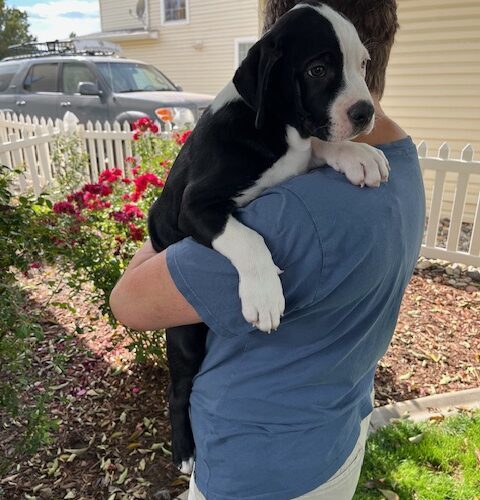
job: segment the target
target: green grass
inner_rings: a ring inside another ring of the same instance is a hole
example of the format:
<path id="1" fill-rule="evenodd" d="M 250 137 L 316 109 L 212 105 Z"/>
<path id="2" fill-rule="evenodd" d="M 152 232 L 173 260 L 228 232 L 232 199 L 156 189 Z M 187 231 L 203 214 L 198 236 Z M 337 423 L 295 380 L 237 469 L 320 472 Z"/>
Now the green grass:
<path id="1" fill-rule="evenodd" d="M 364 464 L 354 500 L 365 500 L 389 498 L 398 498 L 402 500 L 469 500 L 480 499 L 480 412 L 461 414 L 438 423 L 432 422 L 417 424 L 405 421 L 381 429 L 368 440 Z M 380 489 L 391 491 L 384 496 Z"/>

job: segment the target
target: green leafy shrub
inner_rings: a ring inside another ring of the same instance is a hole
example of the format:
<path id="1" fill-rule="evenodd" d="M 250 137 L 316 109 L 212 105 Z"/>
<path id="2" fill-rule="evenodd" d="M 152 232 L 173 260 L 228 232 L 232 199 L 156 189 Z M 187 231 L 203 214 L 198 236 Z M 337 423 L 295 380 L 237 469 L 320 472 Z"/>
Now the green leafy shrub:
<path id="1" fill-rule="evenodd" d="M 14 197 L 10 189 L 14 174 L 4 167 L 0 171 L 0 351 L 0 410 L 12 416 L 29 421 L 22 440 L 22 447 L 32 451 L 48 438 L 48 430 L 51 426 L 51 422 L 44 418 L 39 410 L 45 402 L 36 399 L 27 411 L 22 407 L 21 394 L 31 382 L 25 375 L 37 342 L 43 338 L 42 329 L 35 319 L 24 312 L 25 299 L 23 291 L 15 279 L 18 271 L 26 273 L 29 269 L 39 267 L 41 262 L 53 262 L 57 254 L 56 250 L 50 246 L 52 235 L 51 229 L 42 220 L 43 216 L 51 211 L 52 203 L 42 195 L 38 199 L 28 196 Z"/>
<path id="2" fill-rule="evenodd" d="M 62 135 L 57 135 L 52 143 L 51 164 L 55 182 L 59 189 L 63 193 L 72 191 L 76 189 L 87 180 L 89 163 L 89 155 L 81 149 L 81 140 L 75 132 Z"/>
<path id="3" fill-rule="evenodd" d="M 55 424 L 44 412 L 50 395 L 47 387 L 44 394 L 25 399 L 29 388 L 37 380 L 32 380 L 31 360 L 39 342 L 43 340 L 43 332 L 38 320 L 26 311 L 26 297 L 17 279 L 18 275 L 47 264 L 55 264 L 59 274 L 58 283 L 50 283 L 55 290 L 61 282 L 66 282 L 74 293 L 79 290 L 89 291 L 91 300 L 114 322 L 107 304 L 110 292 L 139 246 L 147 236 L 146 215 L 150 206 L 161 192 L 170 168 L 189 132 L 167 137 L 161 135 L 151 121 L 141 120 L 136 123 L 134 157 L 128 158 L 125 169 L 111 168 L 101 173 L 97 183 L 82 184 L 88 164 L 76 136 L 61 137 L 55 142 L 52 161 L 57 182 L 49 194 L 45 193 L 37 198 L 30 194 L 14 196 L 11 189 L 14 174 L 18 175 L 21 171 L 0 170 L 0 311 L 0 413 L 23 422 L 22 433 L 15 453 L 33 452 L 46 442 Z M 144 333 L 129 331 L 130 349 L 134 351 L 138 361 L 153 360 L 161 364 L 165 364 L 165 341 L 163 332 Z M 0 469 L 5 469 L 14 457 L 0 457 Z"/>
<path id="4" fill-rule="evenodd" d="M 147 119 L 136 121 L 134 157 L 127 158 L 125 171 L 119 168 L 110 168 L 101 173 L 97 183 L 87 183 L 53 205 L 49 226 L 57 235 L 53 242 L 62 255 L 61 266 L 71 288 L 76 291 L 86 283 L 93 284 L 92 299 L 113 322 L 108 304 L 109 295 L 137 249 L 147 236 L 147 215 L 149 208 L 161 192 L 170 168 L 182 145 L 189 135 L 189 131 L 169 137 L 161 135 L 153 122 Z M 165 350 L 163 334 L 159 332 L 142 333 L 129 331 L 130 343 L 129 348 L 135 352 L 138 361 L 153 360 L 165 364 Z M 75 154 L 73 149 L 69 154 Z"/>

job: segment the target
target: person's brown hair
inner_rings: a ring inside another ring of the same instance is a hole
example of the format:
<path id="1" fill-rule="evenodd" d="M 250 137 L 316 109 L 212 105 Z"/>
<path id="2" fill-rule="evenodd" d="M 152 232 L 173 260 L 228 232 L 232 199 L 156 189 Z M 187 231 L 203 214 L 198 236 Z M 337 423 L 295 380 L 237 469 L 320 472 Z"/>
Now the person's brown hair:
<path id="1" fill-rule="evenodd" d="M 370 52 L 371 60 L 367 69 L 366 82 L 370 91 L 382 98 L 385 89 L 386 71 L 391 49 L 393 45 L 396 32 L 399 26 L 397 15 L 397 5 L 396 0 L 322 0 L 323 3 L 346 16 L 356 28 L 362 41 Z M 281 16 L 302 1 L 300 0 L 266 0 L 264 15 L 264 31 L 268 30 Z"/>

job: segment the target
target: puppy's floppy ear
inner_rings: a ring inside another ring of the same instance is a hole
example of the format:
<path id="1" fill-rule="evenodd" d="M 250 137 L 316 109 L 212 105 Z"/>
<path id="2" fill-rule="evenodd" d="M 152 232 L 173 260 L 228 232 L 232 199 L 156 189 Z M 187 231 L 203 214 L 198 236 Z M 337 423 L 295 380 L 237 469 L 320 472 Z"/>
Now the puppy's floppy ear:
<path id="1" fill-rule="evenodd" d="M 282 52 L 274 41 L 265 37 L 252 47 L 238 69 L 233 78 L 233 82 L 237 90 L 246 102 L 256 113 L 256 119 L 255 126 L 259 130 L 263 125 L 265 114 L 266 100 L 268 91 L 271 81 L 271 73 L 274 66 L 282 57 Z"/>

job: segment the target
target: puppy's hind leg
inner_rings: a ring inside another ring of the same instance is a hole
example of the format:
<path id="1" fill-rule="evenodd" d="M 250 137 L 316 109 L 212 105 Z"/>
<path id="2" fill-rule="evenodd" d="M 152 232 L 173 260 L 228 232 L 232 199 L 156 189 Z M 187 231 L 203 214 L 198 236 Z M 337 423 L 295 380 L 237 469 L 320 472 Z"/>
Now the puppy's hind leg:
<path id="1" fill-rule="evenodd" d="M 166 329 L 167 351 L 171 382 L 169 392 L 169 410 L 172 434 L 172 459 L 174 464 L 184 473 L 188 474 L 192 472 L 195 447 L 189 415 L 189 401 L 194 377 L 198 372 L 205 355 L 205 345 L 208 328 L 205 324 L 197 324 Z"/>

